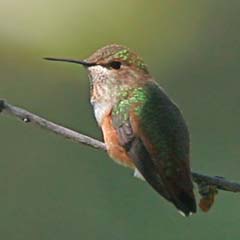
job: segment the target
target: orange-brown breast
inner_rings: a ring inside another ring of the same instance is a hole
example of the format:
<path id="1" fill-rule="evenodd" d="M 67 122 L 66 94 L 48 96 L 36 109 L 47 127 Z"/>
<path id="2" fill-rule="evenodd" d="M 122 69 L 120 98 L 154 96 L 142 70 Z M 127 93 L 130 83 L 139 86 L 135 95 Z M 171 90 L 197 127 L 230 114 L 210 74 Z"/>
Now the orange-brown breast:
<path id="1" fill-rule="evenodd" d="M 102 124 L 102 128 L 105 144 L 106 144 L 108 153 L 110 157 L 118 163 L 126 167 L 135 168 L 135 166 L 133 162 L 129 157 L 127 154 L 127 153 L 124 148 L 120 145 L 117 132 L 115 128 L 114 128 L 112 124 L 112 120 L 111 115 L 108 115 L 104 117 Z"/>

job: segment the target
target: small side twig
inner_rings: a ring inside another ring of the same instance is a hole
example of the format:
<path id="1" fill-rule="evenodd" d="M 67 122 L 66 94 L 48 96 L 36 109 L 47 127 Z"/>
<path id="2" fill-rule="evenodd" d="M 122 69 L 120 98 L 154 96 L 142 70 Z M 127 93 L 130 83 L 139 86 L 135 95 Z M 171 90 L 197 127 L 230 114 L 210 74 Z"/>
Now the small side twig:
<path id="1" fill-rule="evenodd" d="M 82 144 L 98 149 L 106 151 L 106 147 L 104 143 L 100 141 L 72 130 L 54 123 L 36 115 L 21 108 L 12 105 L 8 103 L 4 100 L 0 100 L 0 113 L 6 114 L 17 118 L 25 122 L 42 128 L 61 136 L 74 141 L 78 143 Z M 240 192 L 240 184 L 236 182 L 230 181 L 222 177 L 214 176 L 216 177 L 209 176 L 195 172 L 192 172 L 193 179 L 198 185 L 203 184 L 214 186 L 221 190 L 233 192 Z"/>

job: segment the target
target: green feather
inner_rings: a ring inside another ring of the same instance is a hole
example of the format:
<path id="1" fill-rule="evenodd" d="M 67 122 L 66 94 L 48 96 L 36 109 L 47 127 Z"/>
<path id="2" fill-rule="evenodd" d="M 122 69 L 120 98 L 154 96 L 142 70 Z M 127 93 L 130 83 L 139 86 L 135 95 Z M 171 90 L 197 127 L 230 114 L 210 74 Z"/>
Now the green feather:
<path id="1" fill-rule="evenodd" d="M 120 126 L 128 121 L 129 121 L 130 111 L 134 105 L 134 111 L 137 116 L 142 131 L 151 144 L 153 144 L 158 153 L 157 158 L 164 160 L 164 169 L 168 176 L 174 175 L 178 169 L 179 160 L 188 160 L 189 142 L 188 130 L 184 120 L 180 111 L 178 108 L 158 85 L 151 82 L 142 87 L 131 89 L 132 88 L 122 89 L 119 94 L 119 101 L 113 110 L 113 115 L 117 117 L 116 125 Z M 176 158 L 177 164 L 175 161 Z"/>
<path id="2" fill-rule="evenodd" d="M 124 88 L 120 89 L 118 97 L 120 99 L 118 103 L 114 108 L 113 110 L 113 114 L 114 116 L 118 115 L 119 120 L 125 122 L 129 120 L 129 113 L 132 106 L 138 104 L 143 105 L 144 103 L 147 99 L 147 95 L 144 89 L 144 88 L 139 87 L 141 88 Z M 137 112 L 141 110 L 137 105 L 135 109 Z"/>

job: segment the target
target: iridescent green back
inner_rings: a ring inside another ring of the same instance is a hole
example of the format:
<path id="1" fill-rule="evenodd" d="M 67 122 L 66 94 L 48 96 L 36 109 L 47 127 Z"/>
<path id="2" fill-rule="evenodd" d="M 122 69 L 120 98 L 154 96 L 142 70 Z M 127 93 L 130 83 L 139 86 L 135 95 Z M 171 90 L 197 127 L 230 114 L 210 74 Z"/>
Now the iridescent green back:
<path id="1" fill-rule="evenodd" d="M 134 114 L 136 114 L 142 131 L 157 150 L 159 159 L 166 160 L 171 159 L 171 163 L 179 162 L 179 160 L 188 161 L 189 157 L 189 135 L 187 127 L 181 113 L 178 108 L 158 85 L 151 83 L 147 83 L 144 87 L 140 87 L 132 90 L 128 90 L 129 93 L 122 91 L 122 97 L 118 104 L 115 107 L 113 111 L 113 115 L 117 115 L 118 123 L 115 123 L 118 125 L 129 120 L 130 111 L 134 105 Z"/>

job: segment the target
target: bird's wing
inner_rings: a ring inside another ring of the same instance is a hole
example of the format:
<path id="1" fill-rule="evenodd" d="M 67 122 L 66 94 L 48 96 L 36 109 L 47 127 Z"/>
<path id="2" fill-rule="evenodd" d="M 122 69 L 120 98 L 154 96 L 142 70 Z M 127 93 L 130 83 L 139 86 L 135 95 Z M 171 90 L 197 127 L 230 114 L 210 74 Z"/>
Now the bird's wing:
<path id="1" fill-rule="evenodd" d="M 193 193 L 189 165 L 189 141 L 187 128 L 180 112 L 176 106 L 162 90 L 156 84 L 150 84 L 142 88 L 138 88 L 133 95 L 127 99 L 120 101 L 113 110 L 112 115 L 113 124 L 117 132 L 120 144 L 123 146 L 127 153 L 133 161 L 136 167 L 151 186 L 164 197 L 173 203 L 176 207 L 187 215 L 191 212 L 196 212 L 196 205 Z"/>

